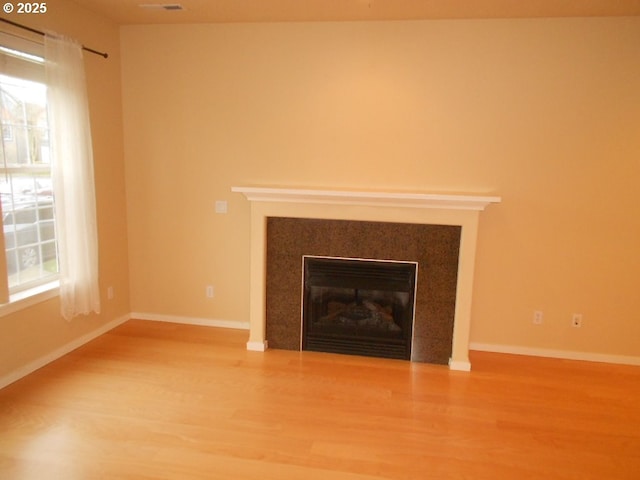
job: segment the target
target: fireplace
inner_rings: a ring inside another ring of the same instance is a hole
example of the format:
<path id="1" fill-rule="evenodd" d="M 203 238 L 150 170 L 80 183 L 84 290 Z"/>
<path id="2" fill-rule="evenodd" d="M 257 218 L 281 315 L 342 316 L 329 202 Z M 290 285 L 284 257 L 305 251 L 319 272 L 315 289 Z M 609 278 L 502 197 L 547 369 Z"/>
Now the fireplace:
<path id="1" fill-rule="evenodd" d="M 411 352 L 417 264 L 413 262 L 380 261 L 369 259 L 303 256 L 303 281 L 302 350 L 350 354 L 410 360 Z"/>
<path id="2" fill-rule="evenodd" d="M 290 246 L 293 253 L 273 252 L 273 244 L 268 241 L 269 231 L 266 224 L 274 217 L 330 221 L 341 220 L 357 226 L 359 222 L 372 222 L 412 224 L 427 227 L 434 237 L 453 234 L 451 230 L 442 230 L 438 227 L 457 227 L 457 242 L 455 267 L 448 265 L 449 252 L 442 256 L 429 240 L 409 260 L 419 260 L 421 280 L 416 291 L 415 321 L 413 332 L 412 361 L 447 363 L 451 369 L 468 371 L 472 368 L 468 356 L 471 321 L 471 311 L 478 227 L 481 212 L 489 205 L 501 202 L 500 197 L 475 194 L 365 191 L 239 186 L 230 190 L 246 197 L 251 207 L 249 324 L 248 350 L 265 351 L 268 347 L 300 350 L 300 304 L 301 294 L 300 267 L 302 254 L 367 258 L 385 258 L 379 255 L 380 246 L 375 236 L 365 248 L 359 238 L 355 233 L 356 241 L 340 238 L 331 226 L 321 235 L 303 228 L 299 235 L 281 239 L 280 246 Z M 401 249 L 408 235 L 396 235 L 392 242 L 384 242 Z M 301 253 L 298 240 L 304 240 L 309 251 Z M 441 320 L 451 314 L 454 320 L 450 323 Z M 292 300 L 291 291 L 298 294 L 298 301 Z M 276 275 L 280 281 L 272 282 L 271 275 Z M 435 242 L 434 245 L 447 245 L 447 242 Z M 351 227 L 347 236 L 354 238 Z M 429 248 L 433 249 L 430 255 L 424 254 Z M 386 258 L 407 261 L 407 258 Z M 419 241 L 410 248 L 420 247 Z M 363 249 L 373 253 L 354 251 Z M 424 281 L 425 277 L 438 280 Z"/>

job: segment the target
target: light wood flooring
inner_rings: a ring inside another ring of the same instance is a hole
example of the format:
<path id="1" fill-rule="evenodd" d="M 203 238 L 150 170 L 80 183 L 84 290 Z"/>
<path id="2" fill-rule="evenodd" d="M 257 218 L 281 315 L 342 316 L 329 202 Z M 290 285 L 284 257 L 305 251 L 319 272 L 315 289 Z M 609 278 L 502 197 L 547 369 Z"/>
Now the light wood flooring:
<path id="1" fill-rule="evenodd" d="M 450 371 L 447 367 L 390 360 L 316 353 L 270 350 L 264 353 L 246 351 L 247 332 L 132 320 L 72 353 L 0 391 L 0 480 L 168 479 L 367 480 L 380 479 L 568 479 L 585 480 L 640 479 L 640 368 L 592 363 L 472 352 L 472 373 Z"/>

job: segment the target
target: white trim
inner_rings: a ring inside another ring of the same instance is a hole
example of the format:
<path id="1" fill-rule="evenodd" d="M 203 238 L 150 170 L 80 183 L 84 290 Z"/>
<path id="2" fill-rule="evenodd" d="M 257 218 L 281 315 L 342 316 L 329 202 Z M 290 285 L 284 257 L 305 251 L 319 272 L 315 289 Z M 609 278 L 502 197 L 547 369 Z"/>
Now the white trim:
<path id="1" fill-rule="evenodd" d="M 129 320 L 130 316 L 127 314 L 103 325 L 92 331 L 83 335 L 45 355 L 22 366 L 0 378 L 0 389 L 26 376 L 82 346 L 122 324 Z"/>
<path id="2" fill-rule="evenodd" d="M 249 341 L 246 345 L 246 349 L 249 351 L 265 352 L 268 348 L 268 343 L 266 339 L 265 341 L 261 342 Z"/>
<path id="3" fill-rule="evenodd" d="M 55 279 L 55 281 L 37 286 L 14 294 L 10 294 L 10 302 L 0 306 L 0 317 L 2 317 L 42 302 L 59 296 L 59 281 Z"/>
<path id="4" fill-rule="evenodd" d="M 271 188 L 255 187 L 231 187 L 232 192 L 241 193 L 250 201 L 272 202 L 308 203 L 373 206 L 427 208 L 471 210 L 484 210 L 489 204 L 501 202 L 501 197 L 460 194 L 438 194 L 416 193 L 360 191 L 319 190 L 311 189 Z"/>
<path id="5" fill-rule="evenodd" d="M 490 344 L 471 342 L 469 346 L 470 350 L 489 352 L 532 356 L 563 359 L 628 365 L 640 366 L 640 357 L 575 351 L 528 347 L 508 345 Z"/>
<path id="6" fill-rule="evenodd" d="M 450 370 L 467 372 L 471 371 L 471 363 L 468 361 L 455 361 L 451 358 L 449 361 L 449 368 Z"/>
<path id="7" fill-rule="evenodd" d="M 14 51 L 0 51 L 0 57 L 3 57 L 3 74 L 41 83 L 45 83 L 44 50 L 44 45 L 39 42 L 35 42 L 4 31 L 0 33 L 0 44 L 4 47 Z M 27 58 L 30 56 L 34 58 Z"/>
<path id="8" fill-rule="evenodd" d="M 243 322 L 228 320 L 210 319 L 206 318 L 190 317 L 179 316 L 158 314 L 141 312 L 132 312 L 129 316 L 133 319 L 148 320 L 153 321 L 191 325 L 214 327 L 245 330 L 249 330 L 249 322 Z"/>

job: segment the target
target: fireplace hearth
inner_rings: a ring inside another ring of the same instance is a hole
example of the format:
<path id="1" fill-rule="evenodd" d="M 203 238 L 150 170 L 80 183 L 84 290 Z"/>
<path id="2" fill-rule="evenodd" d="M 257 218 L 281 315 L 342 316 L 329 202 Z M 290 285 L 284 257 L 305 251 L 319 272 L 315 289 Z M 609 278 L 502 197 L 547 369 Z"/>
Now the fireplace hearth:
<path id="1" fill-rule="evenodd" d="M 417 265 L 413 262 L 396 262 L 365 259 L 304 256 L 303 263 L 304 287 L 302 341 L 302 350 L 318 351 L 410 360 Z"/>

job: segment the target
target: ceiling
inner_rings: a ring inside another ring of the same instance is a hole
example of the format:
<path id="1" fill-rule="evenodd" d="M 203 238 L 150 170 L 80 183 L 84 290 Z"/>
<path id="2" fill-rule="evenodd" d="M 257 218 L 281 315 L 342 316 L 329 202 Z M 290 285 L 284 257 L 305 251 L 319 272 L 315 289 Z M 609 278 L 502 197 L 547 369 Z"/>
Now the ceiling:
<path id="1" fill-rule="evenodd" d="M 640 0 L 72 0 L 77 3 L 122 25 L 131 24 L 216 23 L 243 22 L 340 21 L 487 18 L 529 18 L 552 17 L 617 16 L 640 16 Z M 157 6 L 180 4 L 184 10 L 166 10 Z M 142 8 L 141 3 L 155 6 Z"/>

